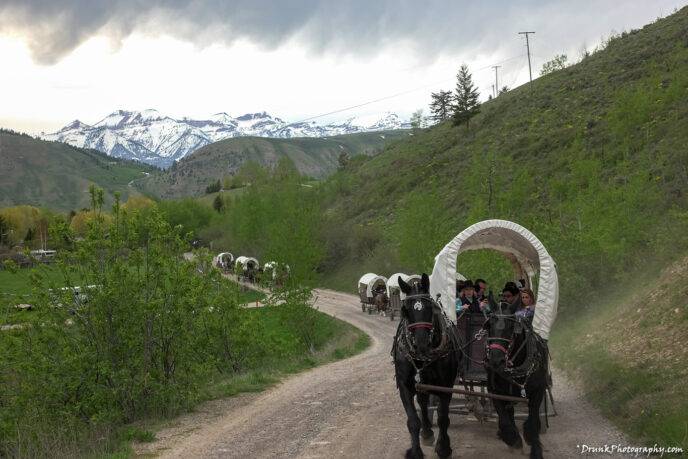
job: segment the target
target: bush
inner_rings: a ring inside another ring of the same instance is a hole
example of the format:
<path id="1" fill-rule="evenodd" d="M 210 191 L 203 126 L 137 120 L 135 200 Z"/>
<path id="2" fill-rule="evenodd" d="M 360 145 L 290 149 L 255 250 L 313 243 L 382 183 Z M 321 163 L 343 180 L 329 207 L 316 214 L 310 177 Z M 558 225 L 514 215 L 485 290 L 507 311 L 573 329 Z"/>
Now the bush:
<path id="1" fill-rule="evenodd" d="M 254 311 L 241 308 L 238 286 L 223 279 L 215 269 L 198 270 L 197 266 L 210 266 L 210 255 L 199 253 L 196 263 L 185 262 L 181 256 L 187 245 L 180 228 L 172 227 L 156 208 L 126 213 L 116 206 L 111 222 L 96 218 L 90 221 L 83 241 L 77 242 L 74 251 L 65 251 L 57 265 L 63 279 L 72 287 L 80 286 L 81 294 L 75 296 L 73 288 L 61 289 L 62 284 L 35 276 L 37 288 L 29 302 L 34 305 L 32 327 L 0 334 L 0 442 L 0 456 L 21 454 L 31 456 L 54 455 L 58 444 L 62 455 L 72 456 L 86 443 L 102 436 L 110 438 L 120 425 L 151 416 L 167 416 L 189 408 L 204 397 L 205 386 L 215 376 L 246 371 L 272 360 L 301 355 L 319 345 L 318 331 L 304 330 L 302 324 L 313 324 L 313 320 L 299 321 L 304 315 L 307 290 L 285 296 L 288 302 L 277 321 L 266 321 Z M 58 230 L 70 232 L 65 225 Z"/>

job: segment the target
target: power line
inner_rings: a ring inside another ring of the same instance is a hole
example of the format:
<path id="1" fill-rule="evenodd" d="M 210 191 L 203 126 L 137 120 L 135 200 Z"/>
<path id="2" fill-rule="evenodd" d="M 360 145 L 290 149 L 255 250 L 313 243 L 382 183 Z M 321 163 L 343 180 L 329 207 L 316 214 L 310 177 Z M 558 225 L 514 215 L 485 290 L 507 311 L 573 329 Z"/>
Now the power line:
<path id="1" fill-rule="evenodd" d="M 455 78 L 448 78 L 411 89 L 407 90 L 369 101 L 362 102 L 358 104 L 334 110 L 299 120 L 288 124 L 284 126 L 285 128 L 291 126 L 314 120 L 320 118 L 362 107 L 401 96 L 437 85 L 438 84 L 453 80 Z M 523 54 L 518 54 L 520 55 L 513 56 L 494 64 L 487 65 L 474 70 L 476 72 L 491 68 L 497 65 L 505 63 L 523 56 Z"/>

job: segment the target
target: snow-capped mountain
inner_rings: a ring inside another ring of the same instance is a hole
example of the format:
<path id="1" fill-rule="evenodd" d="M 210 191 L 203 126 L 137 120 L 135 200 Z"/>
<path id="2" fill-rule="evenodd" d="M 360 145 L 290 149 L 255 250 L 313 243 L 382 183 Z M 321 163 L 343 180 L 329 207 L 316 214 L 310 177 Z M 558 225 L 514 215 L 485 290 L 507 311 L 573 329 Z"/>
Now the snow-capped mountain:
<path id="1" fill-rule="evenodd" d="M 324 137 L 362 132 L 409 128 L 411 123 L 401 120 L 395 113 L 386 113 L 382 116 L 353 117 L 343 122 L 320 125 L 314 122 L 288 123 L 265 112 L 245 114 L 235 118 L 223 112 L 212 115 L 208 119 L 198 120 L 187 118 L 177 119 L 166 116 L 153 109 L 139 111 L 117 110 L 91 126 L 76 119 L 57 132 L 42 135 L 44 139 L 63 142 L 79 147 L 96 149 L 112 156 L 141 161 L 165 168 L 197 149 L 210 143 L 232 137 L 251 136 L 284 138 L 301 137 Z"/>

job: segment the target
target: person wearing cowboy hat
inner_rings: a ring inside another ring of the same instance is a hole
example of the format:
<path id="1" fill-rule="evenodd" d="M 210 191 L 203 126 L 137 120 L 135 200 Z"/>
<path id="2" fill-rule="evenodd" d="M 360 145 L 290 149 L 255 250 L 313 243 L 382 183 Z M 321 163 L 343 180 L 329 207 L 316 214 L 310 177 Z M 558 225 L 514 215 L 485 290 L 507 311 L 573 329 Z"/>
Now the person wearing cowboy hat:
<path id="1" fill-rule="evenodd" d="M 475 287 L 473 283 L 470 279 L 466 279 L 461 287 L 457 301 L 457 312 L 465 310 L 471 313 L 481 312 L 484 307 L 483 303 L 479 301 L 475 291 Z M 461 302 L 459 310 L 459 302 Z"/>

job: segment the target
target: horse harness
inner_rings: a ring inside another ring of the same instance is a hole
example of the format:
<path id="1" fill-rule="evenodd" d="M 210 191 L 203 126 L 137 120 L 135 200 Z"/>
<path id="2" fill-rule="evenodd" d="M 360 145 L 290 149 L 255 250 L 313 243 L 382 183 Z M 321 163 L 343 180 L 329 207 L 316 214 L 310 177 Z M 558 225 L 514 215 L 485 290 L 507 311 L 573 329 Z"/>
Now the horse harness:
<path id="1" fill-rule="evenodd" d="M 412 364 L 416 371 L 416 380 L 419 382 L 420 373 L 427 367 L 450 354 L 450 352 L 457 350 L 456 339 L 453 328 L 442 307 L 428 294 L 407 295 L 404 300 L 419 299 L 424 299 L 429 300 L 432 304 L 434 318 L 436 314 L 440 314 L 440 320 L 442 327 L 439 331 L 442 334 L 440 343 L 436 348 L 432 348 L 426 355 L 418 355 L 412 332 L 418 329 L 425 329 L 429 330 L 429 341 L 432 342 L 436 331 L 434 322 L 415 322 L 409 324 L 405 317 L 400 320 L 391 354 L 394 358 L 397 350 Z M 419 367 L 416 362 L 422 362 Z"/>
<path id="2" fill-rule="evenodd" d="M 516 351 L 512 353 L 515 341 L 514 339 L 515 331 L 510 339 L 499 337 L 487 337 L 488 351 L 493 350 L 497 350 L 503 352 L 505 359 L 505 366 L 502 377 L 511 384 L 520 388 L 522 397 L 525 397 L 525 387 L 530 376 L 539 368 L 539 364 L 541 359 L 540 344 L 542 340 L 533 330 L 529 322 L 521 323 L 525 328 L 525 337 L 523 341 Z M 514 367 L 514 361 L 525 348 L 526 356 L 522 364 L 518 366 Z M 508 320 L 515 321 L 518 320 L 511 317 L 501 317 L 500 320 Z M 502 344 L 493 341 L 500 341 L 506 343 L 506 347 Z"/>

